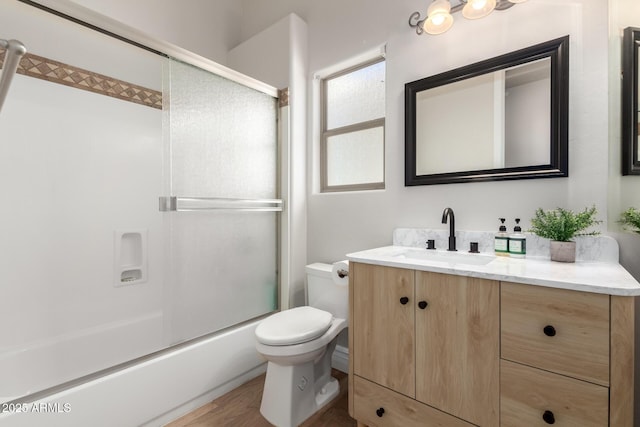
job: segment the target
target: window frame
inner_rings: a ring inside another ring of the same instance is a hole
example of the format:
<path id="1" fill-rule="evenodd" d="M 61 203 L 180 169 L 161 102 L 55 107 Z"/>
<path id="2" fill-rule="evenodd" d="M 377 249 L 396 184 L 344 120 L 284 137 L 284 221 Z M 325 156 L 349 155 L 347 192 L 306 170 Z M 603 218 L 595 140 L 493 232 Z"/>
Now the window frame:
<path id="1" fill-rule="evenodd" d="M 335 78 L 343 76 L 378 63 L 387 61 L 384 56 L 377 56 L 376 58 L 351 66 L 321 78 L 320 87 L 321 132 L 320 143 L 320 193 L 368 190 L 374 190 L 385 189 L 386 159 L 386 128 L 385 124 L 386 118 L 386 95 L 385 98 L 385 109 L 384 116 L 380 118 L 352 124 L 328 130 L 327 129 L 327 110 L 328 106 L 327 97 L 327 82 Z M 382 181 L 356 184 L 336 185 L 328 185 L 328 168 L 327 142 L 330 137 L 352 133 L 359 131 L 377 128 L 382 127 Z M 385 89 L 386 87 L 386 63 L 385 65 Z"/>

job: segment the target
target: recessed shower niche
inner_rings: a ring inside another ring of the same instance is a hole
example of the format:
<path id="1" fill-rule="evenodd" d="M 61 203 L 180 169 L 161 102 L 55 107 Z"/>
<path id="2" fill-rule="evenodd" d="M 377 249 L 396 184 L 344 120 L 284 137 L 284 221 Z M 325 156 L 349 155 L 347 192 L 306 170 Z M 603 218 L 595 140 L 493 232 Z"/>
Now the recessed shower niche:
<path id="1" fill-rule="evenodd" d="M 114 265 L 114 286 L 122 286 L 147 282 L 148 273 L 147 268 L 147 230 L 121 231 L 115 231 L 114 236 L 115 240 Z"/>

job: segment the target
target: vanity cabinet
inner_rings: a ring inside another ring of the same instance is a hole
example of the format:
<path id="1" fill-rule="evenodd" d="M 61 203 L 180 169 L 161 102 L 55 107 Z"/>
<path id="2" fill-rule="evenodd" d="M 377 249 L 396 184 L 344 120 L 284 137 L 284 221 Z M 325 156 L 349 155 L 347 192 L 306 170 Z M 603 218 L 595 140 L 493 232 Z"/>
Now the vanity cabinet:
<path id="1" fill-rule="evenodd" d="M 351 284 L 351 309 L 350 350 L 353 376 L 350 383 L 353 417 L 363 422 L 380 426 L 401 426 L 412 425 L 408 420 L 415 419 L 416 426 L 498 425 L 499 407 L 499 282 L 489 280 L 357 263 L 353 263 L 350 268 Z"/>
<path id="2" fill-rule="evenodd" d="M 350 334 L 349 410 L 360 426 L 530 426 L 633 427 L 635 298 L 570 290 L 352 262 L 350 269 Z"/>

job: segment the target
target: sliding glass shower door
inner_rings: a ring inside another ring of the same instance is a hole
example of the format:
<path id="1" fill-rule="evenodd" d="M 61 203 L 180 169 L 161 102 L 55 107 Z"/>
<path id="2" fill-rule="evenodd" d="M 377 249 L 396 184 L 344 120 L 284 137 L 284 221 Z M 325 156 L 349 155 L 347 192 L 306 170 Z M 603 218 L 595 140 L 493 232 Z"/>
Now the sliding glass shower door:
<path id="1" fill-rule="evenodd" d="M 278 298 L 278 212 L 282 209 L 278 194 L 277 103 L 275 98 L 185 63 L 169 59 L 165 72 L 163 97 L 165 149 L 164 164 L 165 193 L 160 201 L 167 241 L 165 293 L 165 337 L 169 345 L 225 328 L 276 310 Z"/>

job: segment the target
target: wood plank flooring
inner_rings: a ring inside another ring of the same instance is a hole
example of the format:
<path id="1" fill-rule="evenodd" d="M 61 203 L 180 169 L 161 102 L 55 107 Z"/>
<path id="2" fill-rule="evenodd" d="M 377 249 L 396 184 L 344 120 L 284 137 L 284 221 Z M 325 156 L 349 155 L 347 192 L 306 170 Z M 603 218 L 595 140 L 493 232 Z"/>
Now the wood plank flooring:
<path id="1" fill-rule="evenodd" d="M 188 414 L 166 425 L 166 427 L 269 427 L 272 425 L 262 417 L 259 411 L 265 375 L 262 375 Z M 302 424 L 302 427 L 349 427 L 356 426 L 356 421 L 351 418 L 348 413 L 347 375 L 334 369 L 332 375 L 340 381 L 340 395 Z"/>

